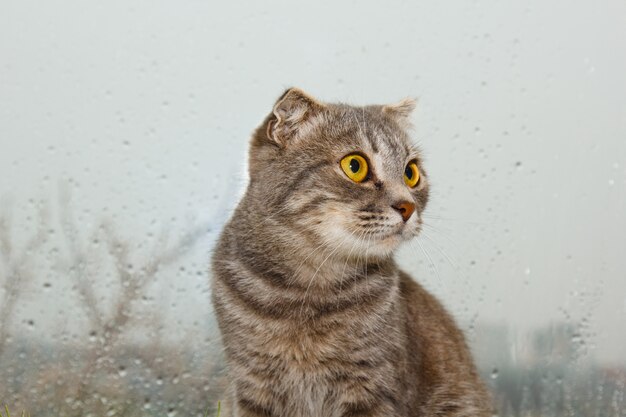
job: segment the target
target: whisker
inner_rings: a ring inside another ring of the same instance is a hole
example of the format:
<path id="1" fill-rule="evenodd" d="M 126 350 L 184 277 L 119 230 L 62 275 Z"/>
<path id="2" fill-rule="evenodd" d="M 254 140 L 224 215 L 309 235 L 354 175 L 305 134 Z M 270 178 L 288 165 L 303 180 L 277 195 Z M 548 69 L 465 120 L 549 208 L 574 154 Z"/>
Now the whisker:
<path id="1" fill-rule="evenodd" d="M 303 297 L 303 301 L 300 312 L 300 316 L 302 316 L 302 311 L 306 303 L 308 293 L 313 282 L 318 273 L 322 267 L 326 262 L 343 244 L 346 240 L 353 235 L 346 235 L 340 243 L 336 245 L 334 249 L 328 254 L 318 267 L 313 275 L 309 281 L 307 288 Z"/>
<path id="2" fill-rule="evenodd" d="M 372 240 L 372 233 L 369 233 L 369 235 L 367 239 L 367 244 L 365 248 L 365 288 L 367 291 L 367 296 L 372 299 L 372 295 L 370 292 L 370 288 L 369 279 L 367 275 L 367 268 L 368 262 L 367 264 L 369 253 L 370 247 L 370 243 Z"/>
<path id="3" fill-rule="evenodd" d="M 356 284 L 358 277 L 360 264 L 362 256 L 362 252 L 360 252 L 357 257 L 355 264 L 355 272 L 353 277 L 355 284 Z M 359 240 L 359 244 L 363 243 L 365 236 L 367 236 L 368 231 L 366 228 L 361 235 L 360 239 Z M 356 295 L 359 302 L 360 302 L 360 292 L 357 292 Z"/>
<path id="4" fill-rule="evenodd" d="M 365 232 L 366 231 L 362 231 L 356 241 L 354 242 L 353 243 L 344 263 L 344 264 L 340 278 L 340 283 L 339 290 L 341 291 L 342 288 L 343 278 L 348 261 L 349 261 L 353 251 L 355 247 L 359 244 L 361 239 Z M 353 233 L 353 235 L 356 231 L 356 229 Z"/>
<path id="5" fill-rule="evenodd" d="M 416 242 L 419 246 L 422 252 L 428 260 L 430 264 L 436 272 L 438 278 L 441 282 L 441 277 L 439 273 L 439 271 L 436 265 L 431 257 L 419 241 L 420 240 L 414 240 L 410 243 Z"/>
<path id="6" fill-rule="evenodd" d="M 300 263 L 298 267 L 293 273 L 292 277 L 289 281 L 290 284 L 295 283 L 298 274 L 304 265 L 307 260 L 322 247 L 327 246 L 326 242 L 323 242 L 320 244 L 309 253 Z"/>
<path id="7" fill-rule="evenodd" d="M 440 221 L 447 221 L 460 223 L 470 225 L 477 225 L 484 226 L 489 224 L 489 222 L 478 221 L 463 219 L 453 218 L 435 215 L 428 213 L 422 213 L 421 217 L 428 219 Z"/>
<path id="8" fill-rule="evenodd" d="M 458 265 L 451 259 L 448 255 L 436 242 L 426 231 L 422 231 L 422 236 L 432 243 L 435 248 L 450 264 L 453 268 L 454 269 L 458 271 L 459 269 Z"/>
<path id="9" fill-rule="evenodd" d="M 423 221 L 422 224 L 430 229 L 434 232 L 446 239 L 453 247 L 457 252 L 460 252 L 457 242 L 454 241 L 448 232 L 441 228 L 435 226 L 429 223 Z M 425 232 L 423 228 L 421 232 Z"/>

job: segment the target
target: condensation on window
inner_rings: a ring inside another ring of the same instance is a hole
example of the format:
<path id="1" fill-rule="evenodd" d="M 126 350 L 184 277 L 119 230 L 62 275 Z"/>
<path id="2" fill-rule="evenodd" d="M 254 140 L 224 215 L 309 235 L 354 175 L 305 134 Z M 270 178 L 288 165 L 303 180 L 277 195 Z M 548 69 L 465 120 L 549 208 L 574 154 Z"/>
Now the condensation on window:
<path id="1" fill-rule="evenodd" d="M 395 102 L 406 95 L 419 97 L 412 133 L 423 150 L 432 190 L 422 235 L 398 252 L 398 262 L 446 304 L 464 330 L 499 416 L 626 416 L 626 260 L 624 256 L 626 223 L 626 47 L 625 4 L 617 1 L 562 5 L 538 1 L 510 4 L 476 2 L 380 4 L 374 1 L 299 5 L 281 1 L 228 3 L 121 1 L 101 3 L 51 0 L 44 3 L 4 2 L 0 19 L 0 401 L 13 415 L 104 416 L 214 416 L 226 386 L 221 343 L 210 305 L 210 254 L 218 234 L 245 188 L 248 138 L 286 87 L 297 85 L 323 100 L 365 104 Z"/>

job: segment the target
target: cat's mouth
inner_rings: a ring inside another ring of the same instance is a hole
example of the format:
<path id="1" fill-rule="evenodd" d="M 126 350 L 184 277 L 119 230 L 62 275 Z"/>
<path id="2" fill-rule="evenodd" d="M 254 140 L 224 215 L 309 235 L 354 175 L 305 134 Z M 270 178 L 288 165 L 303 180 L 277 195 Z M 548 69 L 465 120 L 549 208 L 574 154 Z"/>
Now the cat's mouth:
<path id="1" fill-rule="evenodd" d="M 416 224 L 401 222 L 400 223 L 389 225 L 382 229 L 378 228 L 373 228 L 368 234 L 373 245 L 374 244 L 380 244 L 386 246 L 393 245 L 391 246 L 396 246 L 405 241 L 407 241 L 413 238 L 418 234 L 419 230 Z"/>
<path id="2" fill-rule="evenodd" d="M 400 224 L 387 231 L 382 233 L 379 238 L 380 240 L 397 239 L 403 240 L 407 240 L 415 236 L 410 230 L 410 227 L 405 224 Z"/>
<path id="3" fill-rule="evenodd" d="M 331 248 L 331 255 L 340 254 L 348 257 L 361 256 L 365 254 L 369 256 L 385 257 L 389 256 L 403 243 L 412 239 L 418 234 L 420 221 L 416 219 L 417 213 L 405 221 L 401 218 L 383 212 L 359 213 L 348 213 L 344 210 L 335 210 L 331 216 L 316 220 L 320 223 L 316 223 L 311 219 L 313 225 L 319 225 L 314 230 L 322 236 L 324 244 Z"/>

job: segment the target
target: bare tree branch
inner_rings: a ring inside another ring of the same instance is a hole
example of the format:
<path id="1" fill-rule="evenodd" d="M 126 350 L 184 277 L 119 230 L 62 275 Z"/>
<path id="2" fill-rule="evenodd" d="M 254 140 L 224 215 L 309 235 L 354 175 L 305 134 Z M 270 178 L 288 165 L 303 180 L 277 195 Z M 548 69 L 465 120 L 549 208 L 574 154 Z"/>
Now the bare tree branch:
<path id="1" fill-rule="evenodd" d="M 8 338 L 8 329 L 18 300 L 23 292 L 34 279 L 33 265 L 36 252 L 46 243 L 46 227 L 49 222 L 47 209 L 43 206 L 39 209 L 37 229 L 21 250 L 17 254 L 14 252 L 11 229 L 5 211 L 0 216 L 0 250 L 2 254 L 1 258 L 4 265 L 4 273 L 1 280 L 5 288 L 0 305 L 0 357 L 4 351 Z"/>
<path id="2" fill-rule="evenodd" d="M 93 240 L 102 235 L 119 283 L 119 289 L 113 297 L 114 303 L 110 314 L 106 314 L 104 309 L 97 301 L 87 262 L 88 254 L 82 242 L 71 208 L 69 193 L 65 192 L 60 202 L 61 210 L 62 228 L 70 258 L 69 262 L 71 275 L 82 301 L 81 306 L 85 310 L 90 327 L 97 335 L 96 343 L 89 354 L 81 373 L 81 378 L 74 397 L 76 401 L 83 401 L 90 391 L 90 386 L 96 373 L 109 367 L 110 355 L 133 316 L 132 309 L 136 301 L 144 295 L 149 285 L 154 282 L 156 276 L 160 269 L 177 261 L 205 234 L 208 227 L 193 227 L 172 245 L 168 245 L 167 239 L 157 239 L 150 257 L 138 267 L 134 267 L 130 246 L 127 240 L 121 239 L 110 222 L 103 222 Z M 167 237 L 167 229 L 162 233 Z"/>
<path id="3" fill-rule="evenodd" d="M 59 198 L 59 213 L 62 232 L 69 255 L 69 260 L 66 264 L 66 268 L 74 282 L 75 288 L 78 292 L 78 298 L 86 314 L 91 327 L 94 332 L 101 328 L 103 324 L 102 319 L 103 315 L 89 278 L 88 263 L 90 256 L 82 242 L 74 217 L 71 205 L 71 196 L 68 187 L 65 185 L 60 187 Z M 97 241 L 98 237 L 98 230 L 96 229 L 90 236 L 90 241 Z"/>

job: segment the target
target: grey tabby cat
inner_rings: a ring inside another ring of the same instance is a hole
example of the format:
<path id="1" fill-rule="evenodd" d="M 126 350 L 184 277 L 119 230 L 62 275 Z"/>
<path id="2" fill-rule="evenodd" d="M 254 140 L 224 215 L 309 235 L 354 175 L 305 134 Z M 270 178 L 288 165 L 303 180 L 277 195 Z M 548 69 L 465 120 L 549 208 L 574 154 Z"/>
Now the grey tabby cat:
<path id="1" fill-rule="evenodd" d="M 414 102 L 407 99 L 395 105 L 358 107 L 320 102 L 297 89 L 289 89 L 279 98 L 272 111 L 252 136 L 249 157 L 250 185 L 223 232 L 213 256 L 213 301 L 225 348 L 231 389 L 228 395 L 226 415 L 241 417 L 487 416 L 491 414 L 488 395 L 476 371 L 462 333 L 439 302 L 397 267 L 392 255 L 399 244 L 416 236 L 422 227 L 422 214 L 428 199 L 429 183 L 418 151 L 406 133 Z"/>

